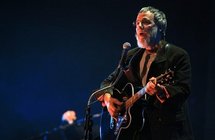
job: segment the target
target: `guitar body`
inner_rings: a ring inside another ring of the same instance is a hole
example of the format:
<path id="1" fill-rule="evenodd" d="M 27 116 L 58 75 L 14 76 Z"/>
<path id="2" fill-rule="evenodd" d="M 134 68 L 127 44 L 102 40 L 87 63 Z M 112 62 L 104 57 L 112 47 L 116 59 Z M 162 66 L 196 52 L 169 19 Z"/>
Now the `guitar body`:
<path id="1" fill-rule="evenodd" d="M 126 140 L 126 139 L 130 140 L 134 139 L 141 130 L 143 126 L 144 121 L 142 115 L 142 109 L 140 108 L 131 107 L 127 114 L 126 114 L 128 119 L 124 122 L 117 133 L 115 133 L 116 127 L 113 123 L 117 123 L 112 119 L 108 112 L 106 107 L 105 107 L 102 112 L 101 122 L 100 131 L 100 139 L 103 140 Z"/>
<path id="2" fill-rule="evenodd" d="M 131 140 L 135 138 L 138 132 L 140 132 L 143 126 L 144 121 L 142 115 L 143 115 L 142 110 L 143 112 L 142 106 L 140 102 L 136 102 L 133 106 L 126 109 L 122 109 L 122 111 L 119 116 L 117 122 L 110 116 L 108 110 L 107 112 L 107 107 L 103 108 L 101 119 L 100 134 L 100 139 L 103 140 L 123 140 L 127 139 Z M 120 101 L 124 102 L 132 96 L 132 84 L 128 82 L 128 81 L 124 73 L 122 73 L 120 78 L 118 83 L 115 85 L 115 89 L 113 91 L 113 97 L 118 99 Z M 136 90 L 138 89 L 133 89 Z"/>

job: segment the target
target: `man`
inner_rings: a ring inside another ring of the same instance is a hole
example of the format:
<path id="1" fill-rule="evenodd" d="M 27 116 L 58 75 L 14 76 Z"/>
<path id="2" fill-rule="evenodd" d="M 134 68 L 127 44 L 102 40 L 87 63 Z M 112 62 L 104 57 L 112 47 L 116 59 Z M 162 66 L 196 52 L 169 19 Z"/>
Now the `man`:
<path id="1" fill-rule="evenodd" d="M 123 112 L 126 108 L 127 103 L 124 102 L 129 98 L 124 100 L 117 98 L 115 91 L 115 87 L 107 89 L 104 94 L 98 98 L 111 117 L 108 129 L 110 129 L 110 133 L 114 133 L 113 136 L 105 135 L 105 131 L 100 132 L 102 133 L 101 139 L 133 139 L 137 140 L 141 139 L 146 140 L 192 140 L 193 138 L 187 110 L 187 99 L 190 94 L 191 68 L 189 57 L 186 51 L 172 44 L 170 44 L 165 41 L 165 37 L 167 22 L 165 14 L 161 11 L 150 6 L 148 7 L 143 7 L 139 12 L 137 16 L 136 21 L 134 24 L 136 28 L 136 38 L 138 47 L 131 50 L 128 53 L 123 71 L 125 74 L 128 81 L 137 87 L 145 87 L 144 90 L 145 94 L 131 107 L 137 110 L 133 111 L 124 118 Z M 156 77 L 166 72 L 169 69 L 173 70 L 174 74 L 172 82 L 160 83 L 158 82 Z M 119 75 L 119 70 L 117 69 L 106 79 L 101 83 L 101 88 L 109 86 L 116 80 Z M 115 131 L 117 122 L 120 122 L 120 117 L 127 121 L 127 117 L 134 114 L 131 121 L 134 125 L 129 125 L 118 131 Z M 142 127 L 136 128 L 137 124 L 141 124 Z M 118 80 L 117 83 L 123 82 L 125 80 Z M 105 129 L 104 128 L 101 123 L 101 130 Z M 112 128 L 110 124 L 115 124 Z"/>

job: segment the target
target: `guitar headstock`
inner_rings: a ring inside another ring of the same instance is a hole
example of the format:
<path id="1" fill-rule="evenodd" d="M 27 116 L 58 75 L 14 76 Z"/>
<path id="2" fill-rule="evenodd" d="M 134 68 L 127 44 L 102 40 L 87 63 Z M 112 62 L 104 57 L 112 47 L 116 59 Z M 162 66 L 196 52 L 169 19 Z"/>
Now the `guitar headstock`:
<path id="1" fill-rule="evenodd" d="M 170 69 L 169 68 L 166 72 L 157 77 L 156 76 L 157 82 L 158 83 L 162 85 L 163 84 L 173 84 L 174 82 L 173 78 L 174 76 L 174 71 L 173 71 Z"/>

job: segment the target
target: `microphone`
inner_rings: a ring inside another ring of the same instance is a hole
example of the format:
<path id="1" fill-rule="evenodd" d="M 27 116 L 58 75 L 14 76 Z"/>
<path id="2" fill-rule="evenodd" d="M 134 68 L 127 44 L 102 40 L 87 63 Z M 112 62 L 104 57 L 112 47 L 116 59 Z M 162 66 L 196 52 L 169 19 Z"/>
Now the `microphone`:
<path id="1" fill-rule="evenodd" d="M 127 55 L 127 53 L 129 49 L 131 46 L 132 45 L 128 42 L 125 42 L 123 45 L 123 51 L 122 49 L 121 59 L 120 60 L 117 68 L 124 68 L 125 62 Z"/>

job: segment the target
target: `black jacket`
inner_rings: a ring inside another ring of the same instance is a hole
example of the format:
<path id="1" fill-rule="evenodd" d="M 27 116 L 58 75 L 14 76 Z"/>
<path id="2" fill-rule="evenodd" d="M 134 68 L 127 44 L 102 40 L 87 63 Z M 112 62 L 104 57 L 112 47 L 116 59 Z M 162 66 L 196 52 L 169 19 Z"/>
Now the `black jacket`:
<path id="1" fill-rule="evenodd" d="M 140 133 L 143 135 L 143 139 L 150 140 L 189 140 L 193 139 L 192 133 L 188 116 L 187 103 L 187 99 L 190 94 L 191 74 L 191 66 L 189 56 L 185 50 L 174 45 L 163 42 L 161 48 L 157 51 L 157 55 L 155 59 L 152 63 L 148 72 L 147 81 L 152 77 L 156 77 L 160 75 L 169 69 L 174 70 L 174 83 L 165 86 L 170 96 L 163 104 L 155 96 L 147 98 L 148 102 L 147 105 L 143 105 L 144 111 L 145 123 L 143 131 Z M 128 69 L 128 78 L 130 82 L 137 86 L 141 86 L 141 81 L 139 69 L 139 63 L 145 50 L 140 48 L 134 48 L 128 52 L 126 63 L 126 69 Z M 101 87 L 107 86 L 108 85 L 115 80 L 117 73 L 116 69 L 109 77 L 102 82 Z"/>

